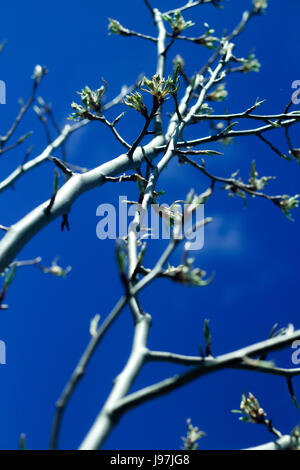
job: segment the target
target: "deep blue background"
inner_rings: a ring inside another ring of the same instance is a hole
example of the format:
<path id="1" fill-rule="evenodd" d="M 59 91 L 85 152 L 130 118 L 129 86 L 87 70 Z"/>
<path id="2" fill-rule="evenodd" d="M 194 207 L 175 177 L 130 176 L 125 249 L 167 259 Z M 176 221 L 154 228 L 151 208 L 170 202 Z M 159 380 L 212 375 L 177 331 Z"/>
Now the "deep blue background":
<path id="1" fill-rule="evenodd" d="M 0 449 L 17 449 L 20 432 L 26 432 L 28 448 L 43 449 L 48 447 L 55 402 L 89 338 L 89 321 L 96 313 L 107 314 L 122 292 L 114 259 L 114 241 L 99 241 L 96 237 L 96 208 L 102 202 L 117 202 L 120 193 L 135 198 L 136 186 L 126 183 L 122 185 L 107 185 L 82 196 L 73 207 L 70 216 L 71 232 L 60 233 L 60 221 L 56 221 L 32 240 L 18 257 L 23 260 L 41 255 L 46 266 L 58 255 L 62 266 L 72 265 L 72 271 L 65 280 L 45 275 L 35 268 L 21 268 L 8 294 L 9 310 L 0 312 L 0 337 L 7 344 L 7 364 L 0 366 Z M 276 207 L 264 200 L 249 200 L 247 210 L 239 198 L 229 199 L 224 191 L 216 191 L 216 196 L 206 205 L 206 214 L 216 221 L 205 230 L 205 248 L 196 254 L 196 263 L 209 273 L 216 270 L 216 278 L 209 287 L 190 289 L 158 280 L 141 294 L 143 308 L 154 316 L 149 345 L 156 349 L 196 355 L 202 341 L 203 320 L 209 317 L 213 338 L 213 353 L 218 354 L 264 339 L 275 321 L 282 327 L 291 322 L 299 328 L 299 212 L 295 211 L 295 222 L 288 221 Z M 70 104 L 76 97 L 76 92 L 86 85 L 96 88 L 104 76 L 109 84 L 109 97 L 115 96 L 123 83 L 131 84 L 141 71 L 150 76 L 155 72 L 156 51 L 152 44 L 138 39 L 107 36 L 107 17 L 116 18 L 127 27 L 155 35 L 149 14 L 141 1 L 133 0 L 129 2 L 65 1 L 40 2 L 36 0 L 21 2 L 13 0 L 2 5 L 1 38 L 7 39 L 7 46 L 1 57 L 1 79 L 7 83 L 7 105 L 0 108 L 1 134 L 5 133 L 18 111 L 17 99 L 21 96 L 26 97 L 30 94 L 32 70 L 37 63 L 48 66 L 50 73 L 43 81 L 39 93 L 52 104 L 61 126 L 70 112 Z M 235 449 L 260 443 L 270 438 L 266 429 L 242 423 L 229 411 L 239 406 L 241 393 L 246 389 L 258 396 L 279 429 L 288 433 L 299 421 L 299 413 L 292 403 L 283 379 L 260 374 L 223 371 L 199 380 L 168 396 L 146 404 L 128 413 L 106 441 L 105 449 L 178 449 L 181 445 L 180 437 L 185 434 L 185 421 L 188 417 L 208 434 L 199 444 L 202 449 Z M 292 95 L 291 83 L 300 77 L 298 50 L 300 3 L 296 0 L 273 0 L 266 15 L 255 18 L 237 42 L 236 53 L 245 56 L 254 49 L 263 66 L 260 74 L 234 75 L 227 80 L 229 99 L 216 110 L 238 112 L 252 105 L 257 97 L 268 100 L 260 112 L 280 113 Z M 62 449 L 76 448 L 86 434 L 110 389 L 112 381 L 126 361 L 130 348 L 133 329 L 130 313 L 126 309 L 98 349 L 83 380 L 72 398 L 64 419 L 60 443 Z M 226 177 L 239 168 L 244 179 L 248 178 L 251 161 L 256 158 L 259 174 L 279 177 L 268 188 L 270 194 L 293 194 L 299 191 L 299 168 L 296 162 L 285 162 L 254 136 L 240 139 L 224 149 L 219 143 L 212 147 L 225 153 L 224 157 L 207 157 L 208 169 Z M 50 196 L 53 185 L 53 166 L 49 162 L 18 181 L 14 188 L 1 195 L 0 223 L 8 226 Z M 122 148 L 102 125 L 92 125 L 72 137 L 67 145 L 69 161 L 91 168 L 122 153 Z M 218 10 L 209 5 L 196 8 L 191 16 L 197 25 L 189 31 L 192 36 L 201 34 L 204 20 L 214 27 L 219 36 L 226 27 L 230 31 L 240 18 L 242 11 L 250 6 L 250 0 L 224 0 L 225 11 Z M 179 167 L 175 159 L 160 179 L 159 188 L 167 190 L 163 201 L 169 203 L 183 198 L 192 186 L 199 193 L 207 187 L 206 179 L 187 167 Z M 171 60 L 178 51 L 184 56 L 189 75 L 200 68 L 210 52 L 198 46 L 179 44 L 171 50 L 167 69 L 171 73 Z M 146 366 L 134 387 L 142 387 L 182 369 L 176 366 L 152 364 Z M 33 157 L 45 147 L 44 131 L 31 110 L 16 135 L 35 129 Z M 127 140 L 133 141 L 143 121 L 128 109 L 126 117 L 120 126 Z M 1 179 L 23 160 L 24 146 L 1 157 Z M 153 241 L 148 244 L 148 264 L 154 263 L 164 246 L 163 242 Z M 286 144 L 281 130 L 276 130 L 267 136 L 286 153 Z M 278 363 L 291 367 L 292 348 L 277 356 Z M 171 0 L 151 2 L 164 10 L 183 3 Z M 206 136 L 206 124 L 192 128 L 192 137 Z M 297 125 L 292 131 L 295 147 L 299 146 Z M 114 117 L 122 110 L 120 106 L 108 115 Z M 300 393 L 299 380 L 295 379 L 295 391 Z M 180 262 L 180 248 L 173 261 Z"/>

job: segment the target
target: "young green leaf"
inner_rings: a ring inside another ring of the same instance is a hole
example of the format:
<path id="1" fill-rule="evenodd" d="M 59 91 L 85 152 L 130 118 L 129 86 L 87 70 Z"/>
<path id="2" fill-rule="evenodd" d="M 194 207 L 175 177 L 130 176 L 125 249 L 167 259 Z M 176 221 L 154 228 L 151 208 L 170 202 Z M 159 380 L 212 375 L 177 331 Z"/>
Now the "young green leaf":
<path id="1" fill-rule="evenodd" d="M 15 278 L 17 269 L 17 265 L 18 264 L 14 263 L 5 276 L 4 281 L 5 286 L 8 287 L 11 285 Z"/>

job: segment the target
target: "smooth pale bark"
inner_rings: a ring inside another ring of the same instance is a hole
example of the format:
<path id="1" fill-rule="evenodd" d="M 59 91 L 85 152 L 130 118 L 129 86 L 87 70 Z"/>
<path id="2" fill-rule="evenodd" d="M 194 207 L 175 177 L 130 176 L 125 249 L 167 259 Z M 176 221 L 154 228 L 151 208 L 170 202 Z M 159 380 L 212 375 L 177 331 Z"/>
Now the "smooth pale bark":
<path id="1" fill-rule="evenodd" d="M 76 174 L 67 181 L 62 188 L 58 191 L 49 215 L 45 210 L 49 204 L 49 200 L 41 204 L 23 218 L 9 228 L 0 242 L 0 272 L 2 272 L 14 259 L 22 249 L 34 236 L 51 222 L 57 218 L 69 212 L 72 205 L 80 195 L 94 188 L 105 184 L 105 176 L 115 176 L 120 175 L 126 171 L 135 169 L 140 165 L 144 158 L 141 148 L 137 148 L 132 157 L 128 158 L 127 154 L 123 154 L 112 160 L 103 164 L 92 170 L 82 174 Z M 144 149 L 147 156 L 151 161 L 157 154 L 156 147 L 164 144 L 164 136 L 158 136 L 152 140 L 150 144 L 146 145 Z"/>

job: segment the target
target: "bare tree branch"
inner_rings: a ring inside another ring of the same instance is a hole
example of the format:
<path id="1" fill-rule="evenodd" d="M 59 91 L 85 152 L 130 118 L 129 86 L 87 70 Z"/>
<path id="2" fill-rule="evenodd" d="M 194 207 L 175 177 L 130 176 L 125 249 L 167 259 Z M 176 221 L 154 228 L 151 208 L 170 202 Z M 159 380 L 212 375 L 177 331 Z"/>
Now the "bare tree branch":
<path id="1" fill-rule="evenodd" d="M 295 340 L 300 338 L 300 329 L 292 333 L 276 337 L 232 352 L 215 358 L 202 360 L 201 364 L 181 374 L 179 374 L 152 385 L 139 390 L 120 400 L 114 411 L 119 416 L 130 409 L 145 402 L 170 392 L 204 375 L 224 368 L 233 367 L 245 358 L 256 356 L 263 352 L 268 352 L 282 349 L 290 344 Z"/>

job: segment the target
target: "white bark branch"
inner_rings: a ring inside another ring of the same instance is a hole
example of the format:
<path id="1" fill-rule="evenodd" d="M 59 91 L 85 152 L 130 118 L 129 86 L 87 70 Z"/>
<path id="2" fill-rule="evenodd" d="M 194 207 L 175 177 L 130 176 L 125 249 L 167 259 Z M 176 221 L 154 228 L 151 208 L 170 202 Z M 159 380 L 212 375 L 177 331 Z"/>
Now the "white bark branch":
<path id="1" fill-rule="evenodd" d="M 114 413 L 115 406 L 118 401 L 127 394 L 139 372 L 144 364 L 147 350 L 146 347 L 148 337 L 149 329 L 151 325 L 151 317 L 148 315 L 143 315 L 137 323 L 136 322 L 132 350 L 126 365 L 121 373 L 116 377 L 112 391 L 107 400 L 102 410 L 96 419 L 92 427 L 79 448 L 80 450 L 97 449 L 102 445 L 105 439 L 111 430 L 117 423 L 116 417 Z"/>
<path id="2" fill-rule="evenodd" d="M 50 156 L 53 151 L 61 146 L 72 133 L 84 125 L 82 123 L 71 126 L 67 124 L 63 129 L 61 133 L 52 143 L 48 145 L 42 153 L 36 157 L 22 165 L 18 167 L 6 178 L 0 183 L 0 192 L 4 191 L 9 187 L 13 185 L 16 181 L 21 176 L 32 169 L 37 167 L 49 159 Z"/>
<path id="3" fill-rule="evenodd" d="M 7 267 L 26 244 L 30 240 L 53 220 L 69 212 L 72 205 L 80 195 L 94 188 L 104 184 L 106 176 L 118 176 L 126 171 L 135 169 L 140 165 L 143 160 L 143 153 L 139 147 L 130 160 L 125 153 L 116 158 L 103 164 L 96 168 L 83 174 L 76 174 L 68 180 L 62 188 L 57 193 L 50 214 L 44 211 L 49 205 L 50 199 L 37 207 L 23 218 L 9 228 L 0 243 L 0 273 Z M 157 154 L 156 147 L 164 143 L 164 137 L 156 137 L 152 142 L 144 147 L 147 156 L 151 161 Z"/>
<path id="4" fill-rule="evenodd" d="M 258 355 L 272 351 L 281 349 L 289 345 L 295 340 L 300 338 L 300 330 L 263 341 L 229 353 L 211 359 L 203 360 L 202 364 L 191 369 L 181 374 L 170 377 L 162 381 L 139 390 L 120 400 L 115 411 L 118 414 L 122 414 L 126 411 L 156 397 L 164 395 L 189 383 L 196 379 L 205 375 L 225 368 L 232 367 L 244 360 L 244 358 Z"/>
<path id="5" fill-rule="evenodd" d="M 289 450 L 299 450 L 299 439 L 293 436 L 287 435 L 283 435 L 283 436 L 278 439 L 278 440 L 270 442 L 260 445 L 257 446 L 244 449 L 244 450 L 265 451 Z"/>

